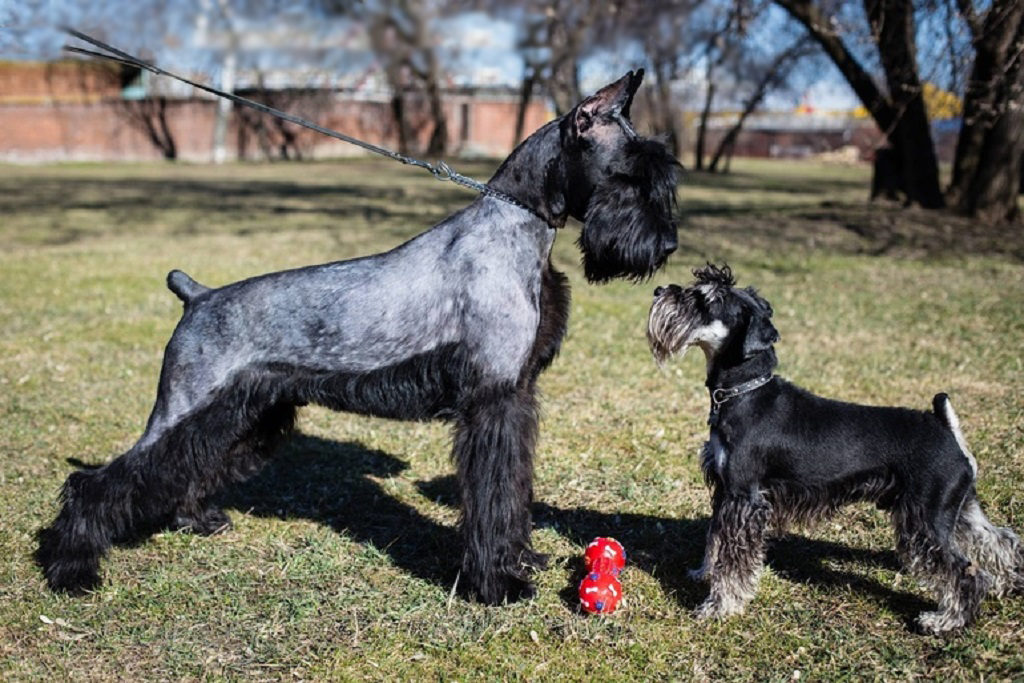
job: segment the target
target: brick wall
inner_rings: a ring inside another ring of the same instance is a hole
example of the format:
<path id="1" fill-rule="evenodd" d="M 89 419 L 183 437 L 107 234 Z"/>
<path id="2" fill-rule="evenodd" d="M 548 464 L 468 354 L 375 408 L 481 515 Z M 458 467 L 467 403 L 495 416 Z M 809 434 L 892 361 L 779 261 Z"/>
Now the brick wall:
<path id="1" fill-rule="evenodd" d="M 13 162 L 153 160 L 163 158 L 163 150 L 152 142 L 138 110 L 152 104 L 120 99 L 122 75 L 118 69 L 102 64 L 73 60 L 48 64 L 0 63 L 0 161 Z M 293 94 L 272 92 L 270 104 L 359 139 L 392 148 L 397 146 L 396 128 L 387 99 L 358 98 L 348 93 L 312 92 Z M 446 98 L 449 142 L 448 154 L 500 157 L 512 150 L 517 104 L 514 95 L 472 95 L 453 93 Z M 235 108 L 226 139 L 229 157 L 253 159 L 286 155 L 293 158 L 344 156 L 364 153 L 359 148 L 289 124 L 282 126 L 272 118 L 247 109 Z M 211 154 L 216 103 L 214 99 L 167 99 L 164 119 L 180 160 L 209 161 Z M 420 149 L 426 146 L 431 130 L 424 103 L 410 102 L 408 108 L 411 128 Z M 526 113 L 525 130 L 527 134 L 552 118 L 544 102 L 534 100 Z M 160 121 L 153 115 L 147 118 L 160 131 Z"/>

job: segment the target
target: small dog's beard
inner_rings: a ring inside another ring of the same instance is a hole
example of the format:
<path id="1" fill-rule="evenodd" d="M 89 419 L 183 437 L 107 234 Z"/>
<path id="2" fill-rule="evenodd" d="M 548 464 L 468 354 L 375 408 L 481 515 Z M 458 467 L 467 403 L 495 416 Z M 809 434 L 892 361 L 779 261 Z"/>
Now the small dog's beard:
<path id="1" fill-rule="evenodd" d="M 693 335 L 698 326 L 698 319 L 691 313 L 692 309 L 681 307 L 674 296 L 663 296 L 655 299 L 649 315 L 647 335 L 652 355 L 659 366 L 663 365 L 670 358 L 674 356 L 682 357 L 691 344 Z"/>

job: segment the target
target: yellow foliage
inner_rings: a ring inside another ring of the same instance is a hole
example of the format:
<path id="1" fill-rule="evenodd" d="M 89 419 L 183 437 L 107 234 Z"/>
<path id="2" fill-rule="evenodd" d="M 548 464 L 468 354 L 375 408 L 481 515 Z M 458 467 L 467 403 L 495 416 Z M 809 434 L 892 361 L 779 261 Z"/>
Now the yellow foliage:
<path id="1" fill-rule="evenodd" d="M 933 120 L 956 118 L 962 115 L 962 103 L 959 97 L 934 85 L 927 81 L 923 86 L 923 95 L 929 118 Z"/>

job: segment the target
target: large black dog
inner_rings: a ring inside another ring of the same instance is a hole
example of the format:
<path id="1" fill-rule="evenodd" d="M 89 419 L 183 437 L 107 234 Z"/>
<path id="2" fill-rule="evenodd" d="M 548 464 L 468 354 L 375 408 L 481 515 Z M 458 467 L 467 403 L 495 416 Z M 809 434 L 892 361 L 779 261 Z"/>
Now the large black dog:
<path id="1" fill-rule="evenodd" d="M 296 406 L 315 403 L 339 410 L 406 420 L 446 419 L 454 422 L 454 455 L 461 492 L 462 588 L 483 602 L 495 604 L 532 595 L 531 570 L 545 563 L 530 545 L 533 460 L 537 428 L 535 381 L 556 355 L 566 329 L 570 300 L 566 277 L 552 267 L 549 256 L 557 231 L 570 215 L 584 222 L 579 240 L 586 277 L 595 283 L 617 277 L 644 279 L 662 265 L 677 243 L 674 215 L 677 164 L 660 143 L 638 137 L 629 120 L 629 109 L 643 72 L 627 73 L 524 141 L 497 170 L 483 196 L 419 236 L 383 254 L 265 275 L 211 290 L 175 270 L 167 284 L 184 301 L 184 314 L 166 348 L 155 405 L 143 435 L 131 449 L 100 469 L 71 473 L 62 490 L 63 507 L 53 525 L 41 532 L 37 557 L 51 588 L 75 593 L 99 585 L 99 561 L 110 545 L 164 525 L 210 534 L 230 521 L 211 499 L 223 486 L 254 474 L 293 425 Z"/>
<path id="2" fill-rule="evenodd" d="M 939 611 L 920 614 L 917 622 L 924 632 L 941 633 L 959 629 L 974 620 L 984 595 L 1024 589 L 1024 553 L 1013 531 L 993 526 L 981 510 L 974 490 L 978 467 L 966 444 L 955 413 L 945 393 L 934 396 L 932 413 L 893 407 L 870 407 L 820 398 L 775 376 L 777 331 L 771 322 L 772 308 L 753 288 L 738 289 L 728 268 L 707 267 L 694 273 L 697 281 L 685 288 L 673 285 L 656 289 L 647 334 L 658 363 L 698 345 L 708 358 L 707 386 L 711 396 L 710 432 L 701 465 L 714 497 L 704 563 L 692 576 L 710 581 L 710 595 L 697 611 L 699 617 L 719 617 L 741 612 L 755 592 L 769 526 L 781 531 L 790 525 L 815 521 L 854 501 L 870 501 L 890 512 L 897 532 L 897 549 L 905 565 L 938 593 Z"/>

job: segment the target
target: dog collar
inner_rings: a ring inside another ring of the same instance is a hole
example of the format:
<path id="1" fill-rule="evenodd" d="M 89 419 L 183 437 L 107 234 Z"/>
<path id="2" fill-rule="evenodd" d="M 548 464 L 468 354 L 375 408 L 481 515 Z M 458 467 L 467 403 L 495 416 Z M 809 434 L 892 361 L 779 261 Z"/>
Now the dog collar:
<path id="1" fill-rule="evenodd" d="M 712 426 L 717 425 L 721 406 L 729 400 L 745 393 L 751 392 L 763 386 L 775 378 L 773 374 L 769 374 L 729 387 L 717 387 L 710 390 L 711 404 L 712 402 L 708 424 Z"/>

